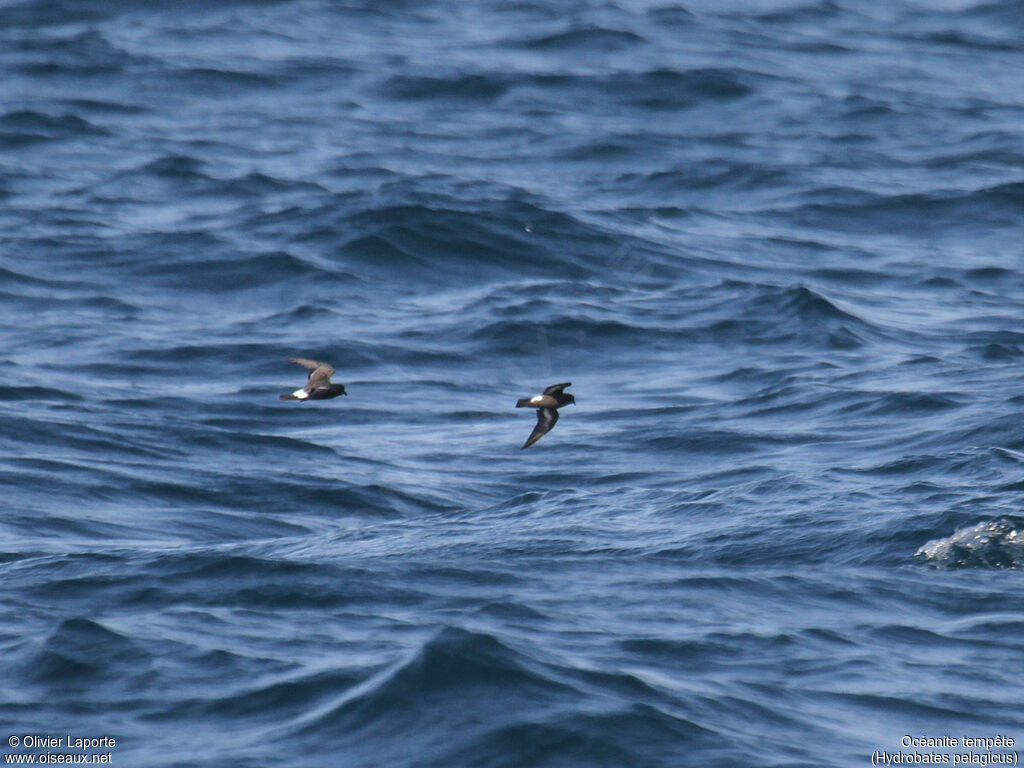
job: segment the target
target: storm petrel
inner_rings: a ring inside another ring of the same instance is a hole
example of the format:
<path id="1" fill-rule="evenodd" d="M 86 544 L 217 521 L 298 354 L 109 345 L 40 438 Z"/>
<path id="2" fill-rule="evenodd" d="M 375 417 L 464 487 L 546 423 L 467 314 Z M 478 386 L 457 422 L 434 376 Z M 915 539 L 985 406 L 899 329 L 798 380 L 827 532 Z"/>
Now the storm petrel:
<path id="1" fill-rule="evenodd" d="M 347 395 L 344 384 L 334 384 L 330 383 L 330 376 L 336 371 L 329 364 L 304 358 L 290 357 L 287 360 L 307 368 L 309 372 L 307 382 L 304 387 L 292 393 L 279 395 L 281 400 L 298 400 L 302 401 L 334 398 L 339 395 Z"/>
<path id="2" fill-rule="evenodd" d="M 522 448 L 528 448 L 553 428 L 559 417 L 557 409 L 563 405 L 575 404 L 575 398 L 573 394 L 567 394 L 562 391 L 572 384 L 567 382 L 550 386 L 544 390 L 543 394 L 528 398 L 521 399 L 517 402 L 516 407 L 533 407 L 537 409 L 537 424 Z"/>

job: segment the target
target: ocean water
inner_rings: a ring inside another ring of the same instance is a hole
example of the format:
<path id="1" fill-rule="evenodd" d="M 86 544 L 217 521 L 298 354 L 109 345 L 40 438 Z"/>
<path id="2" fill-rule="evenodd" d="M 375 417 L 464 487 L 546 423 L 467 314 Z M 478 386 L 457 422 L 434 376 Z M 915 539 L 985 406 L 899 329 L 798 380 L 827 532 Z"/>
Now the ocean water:
<path id="1" fill-rule="evenodd" d="M 521 0 L 512 2 L 0 0 L 0 727 L 6 760 L 95 753 L 132 768 L 184 766 L 394 768 L 868 766 L 875 751 L 1011 757 L 1024 736 L 1024 13 L 1018 0 Z M 537 445 L 520 450 L 536 419 L 514 401 L 566 380 L 578 401 Z M 278 400 L 305 380 L 291 354 L 331 361 L 350 396 L 303 404 Z M 904 737 L 1014 737 L 1014 749 L 906 747 Z M 67 738 L 115 739 L 114 747 L 72 748 Z"/>

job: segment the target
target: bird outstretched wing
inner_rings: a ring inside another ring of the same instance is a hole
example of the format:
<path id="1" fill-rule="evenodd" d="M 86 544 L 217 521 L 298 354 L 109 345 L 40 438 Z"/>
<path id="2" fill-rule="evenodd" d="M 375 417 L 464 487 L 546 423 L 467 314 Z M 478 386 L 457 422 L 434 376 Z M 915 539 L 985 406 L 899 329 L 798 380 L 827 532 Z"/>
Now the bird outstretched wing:
<path id="1" fill-rule="evenodd" d="M 552 429 L 559 417 L 558 411 L 554 408 L 545 407 L 537 409 L 537 424 L 527 440 L 522 447 L 522 449 L 527 448 L 536 442 L 545 434 Z M 567 384 L 561 386 L 570 386 Z"/>
<path id="2" fill-rule="evenodd" d="M 543 393 L 545 395 L 558 395 L 562 394 L 562 390 L 567 387 L 571 386 L 571 382 L 567 382 L 550 386 L 545 389 Z"/>
<path id="3" fill-rule="evenodd" d="M 308 391 L 316 387 L 329 384 L 330 377 L 336 370 L 327 363 L 304 358 L 294 357 L 289 357 L 287 360 L 305 367 L 309 371 L 306 389 Z"/>

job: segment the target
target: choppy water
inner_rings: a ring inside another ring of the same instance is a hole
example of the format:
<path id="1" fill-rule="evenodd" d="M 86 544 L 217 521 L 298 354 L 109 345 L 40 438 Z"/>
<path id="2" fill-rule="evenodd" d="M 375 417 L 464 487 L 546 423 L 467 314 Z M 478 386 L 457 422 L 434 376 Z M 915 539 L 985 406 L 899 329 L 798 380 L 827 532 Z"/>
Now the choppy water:
<path id="1" fill-rule="evenodd" d="M 0 2 L 0 318 L 0 474 L 0 724 L 4 733 L 116 737 L 112 763 L 124 766 L 866 766 L 874 749 L 899 750 L 902 735 L 1024 736 L 1024 420 L 1024 143 L 1024 15 L 1017 0 L 669 2 L 186 2 Z M 332 361 L 351 396 L 308 405 L 278 401 L 305 377 L 283 358 L 297 354 Z M 579 400 L 537 446 L 519 451 L 535 420 L 513 402 L 563 380 Z"/>

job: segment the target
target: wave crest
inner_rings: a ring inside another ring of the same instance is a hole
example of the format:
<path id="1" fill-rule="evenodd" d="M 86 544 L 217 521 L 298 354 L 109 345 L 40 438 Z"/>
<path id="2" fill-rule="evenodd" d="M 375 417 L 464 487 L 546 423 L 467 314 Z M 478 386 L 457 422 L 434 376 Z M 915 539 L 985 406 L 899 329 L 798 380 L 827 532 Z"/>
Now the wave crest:
<path id="1" fill-rule="evenodd" d="M 1006 569 L 1024 568 L 1024 521 L 1006 516 L 960 529 L 950 536 L 930 541 L 917 550 L 915 557 L 933 566 L 944 568 L 976 567 Z"/>

